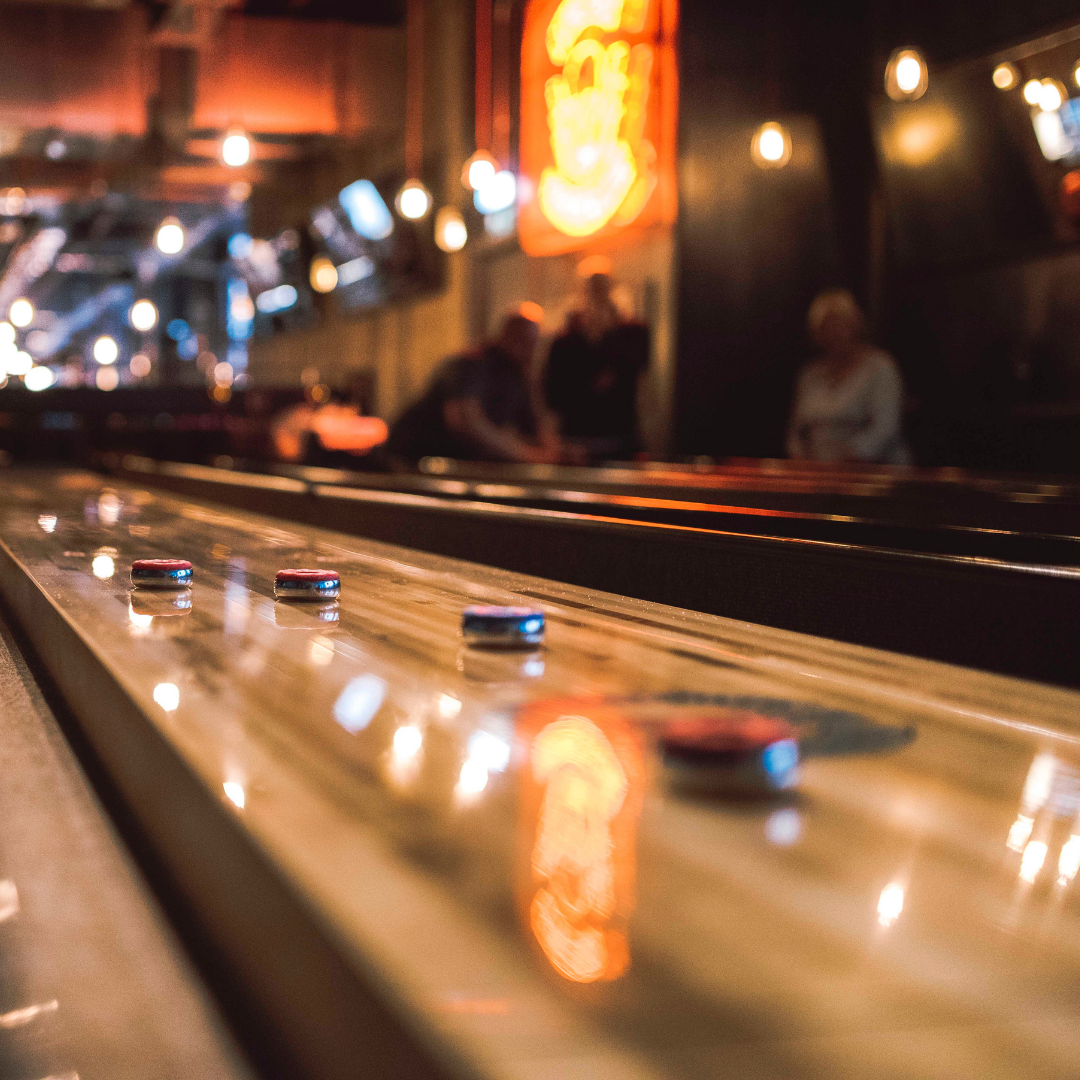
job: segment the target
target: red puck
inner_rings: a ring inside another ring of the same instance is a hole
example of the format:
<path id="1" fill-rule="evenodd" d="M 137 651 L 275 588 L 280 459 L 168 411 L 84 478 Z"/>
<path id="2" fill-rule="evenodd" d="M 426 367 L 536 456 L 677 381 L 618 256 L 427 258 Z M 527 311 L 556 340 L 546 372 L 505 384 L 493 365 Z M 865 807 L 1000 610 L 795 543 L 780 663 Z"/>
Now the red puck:
<path id="1" fill-rule="evenodd" d="M 660 741 L 664 751 L 678 755 L 703 756 L 755 752 L 777 741 L 797 738 L 797 731 L 788 721 L 741 710 L 725 710 L 671 721 L 664 727 Z"/>
<path id="2" fill-rule="evenodd" d="M 191 561 L 176 559 L 139 559 L 132 562 L 130 574 L 132 585 L 145 588 L 184 588 L 190 585 L 194 573 Z"/>
<path id="3" fill-rule="evenodd" d="M 181 570 L 191 570 L 193 565 L 190 561 L 178 559 L 138 559 L 133 561 L 132 570 L 167 572 Z"/>
<path id="4" fill-rule="evenodd" d="M 745 790 L 775 790 L 789 787 L 796 779 L 799 753 L 797 728 L 785 720 L 744 710 L 720 710 L 670 721 L 662 730 L 658 741 L 666 764 L 699 784 Z"/>

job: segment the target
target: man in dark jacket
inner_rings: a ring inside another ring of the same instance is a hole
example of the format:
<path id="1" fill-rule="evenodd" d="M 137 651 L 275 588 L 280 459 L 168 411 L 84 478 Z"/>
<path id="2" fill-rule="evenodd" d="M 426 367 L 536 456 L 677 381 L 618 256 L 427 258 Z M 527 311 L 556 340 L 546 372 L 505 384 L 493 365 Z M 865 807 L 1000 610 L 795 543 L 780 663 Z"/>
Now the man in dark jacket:
<path id="1" fill-rule="evenodd" d="M 498 338 L 478 350 L 446 360 L 435 373 L 424 395 L 396 421 L 387 444 L 389 454 L 413 462 L 427 456 L 511 462 L 547 462 L 557 460 L 556 450 L 539 446 L 539 431 L 530 376 L 539 336 L 539 325 L 522 314 L 513 314 L 506 319 Z"/>
<path id="2" fill-rule="evenodd" d="M 565 331 L 551 345 L 543 391 L 548 409 L 557 417 L 560 436 L 579 445 L 591 460 L 632 456 L 637 447 L 636 399 L 639 379 L 648 364 L 649 334 L 646 325 L 624 321 L 611 298 L 611 278 L 603 272 L 589 276 L 586 286 L 586 301 L 582 309 L 571 314 Z"/>

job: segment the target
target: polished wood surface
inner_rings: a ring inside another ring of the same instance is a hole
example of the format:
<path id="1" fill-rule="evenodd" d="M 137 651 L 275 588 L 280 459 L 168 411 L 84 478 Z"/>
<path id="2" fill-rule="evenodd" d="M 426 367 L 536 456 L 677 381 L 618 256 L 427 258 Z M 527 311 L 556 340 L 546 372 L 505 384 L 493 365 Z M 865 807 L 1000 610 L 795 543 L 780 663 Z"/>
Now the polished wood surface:
<path id="1" fill-rule="evenodd" d="M 972 525 L 904 523 L 901 506 L 885 508 L 883 519 L 875 516 L 878 511 L 871 502 L 862 515 L 825 513 L 813 510 L 777 509 L 720 503 L 705 491 L 672 487 L 659 498 L 643 485 L 590 482 L 583 477 L 553 482 L 519 476 L 516 482 L 454 479 L 416 473 L 371 473 L 301 466 L 245 467 L 245 473 L 281 475 L 314 486 L 333 485 L 404 492 L 454 499 L 473 499 L 548 510 L 590 514 L 725 531 L 881 547 L 890 549 L 997 559 L 1043 565 L 1080 566 L 1080 536 L 1032 532 Z M 188 470 L 205 468 L 156 461 L 152 467 L 155 472 L 171 468 Z M 1073 529 L 1080 533 L 1080 512 L 1076 512 Z M 611 470 L 592 470 L 597 476 Z M 968 515 L 973 521 L 978 513 L 972 510 Z M 692 473 L 685 476 L 692 486 Z"/>
<path id="2" fill-rule="evenodd" d="M 0 482 L 0 589 L 17 610 L 70 633 L 72 665 L 83 648 L 135 710 L 96 713 L 92 734 L 111 746 L 137 745 L 141 726 L 165 743 L 262 861 L 286 881 L 327 936 L 439 1070 L 449 1075 L 509 1078 L 720 1077 L 1070 1078 L 1080 1062 L 1080 915 L 1075 882 L 1080 830 L 1080 694 L 593 592 L 106 482 L 84 473 L 6 474 Z M 626 962 L 594 982 L 528 917 L 543 833 L 537 799 L 557 789 L 538 775 L 538 736 L 563 719 L 612 752 L 580 758 L 623 778 L 609 842 L 584 846 L 581 879 L 612 864 L 605 930 L 625 937 Z M 797 723 L 806 753 L 797 790 L 768 801 L 685 794 L 659 762 L 653 735 L 664 718 L 724 702 L 751 706 Z M 548 615 L 548 646 L 534 654 L 488 653 L 463 647 L 457 625 L 468 602 L 538 602 Z M 125 582 L 132 558 L 189 557 L 197 567 L 189 604 L 151 609 Z M 342 601 L 329 610 L 275 604 L 272 575 L 286 564 L 334 568 L 342 575 Z M 332 992 L 313 988 L 311 1014 L 333 1011 Z M 130 797 L 161 803 L 152 775 Z M 71 700 L 77 715 L 91 716 L 95 702 Z"/>
<path id="3" fill-rule="evenodd" d="M 656 602 L 1005 674 L 1080 687 L 1073 643 L 1080 635 L 1080 568 L 914 551 L 614 518 L 597 512 L 569 513 L 462 498 L 440 498 L 311 480 L 210 467 L 139 459 L 122 466 L 125 478 L 178 493 L 456 558 L 474 559 L 500 568 Z"/>
<path id="4" fill-rule="evenodd" d="M 108 1078 L 112 1080 L 250 1080 L 251 1076 L 212 1002 L 89 784 L 6 623 L 0 619 L 0 1011 L 0 1076 L 7 1078 Z"/>

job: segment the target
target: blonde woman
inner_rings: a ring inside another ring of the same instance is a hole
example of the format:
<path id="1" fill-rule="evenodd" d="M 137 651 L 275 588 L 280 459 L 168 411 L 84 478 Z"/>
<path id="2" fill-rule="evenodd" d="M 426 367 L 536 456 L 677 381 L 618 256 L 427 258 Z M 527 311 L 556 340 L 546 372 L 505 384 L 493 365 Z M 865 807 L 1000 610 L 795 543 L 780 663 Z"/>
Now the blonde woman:
<path id="1" fill-rule="evenodd" d="M 787 436 L 787 451 L 789 458 L 829 462 L 868 462 L 897 465 L 910 464 L 911 455 L 903 439 L 901 422 L 904 392 L 900 371 L 890 355 L 865 343 L 865 319 L 853 295 L 845 289 L 823 291 L 811 304 L 808 315 L 808 332 L 819 353 L 799 374 Z"/>

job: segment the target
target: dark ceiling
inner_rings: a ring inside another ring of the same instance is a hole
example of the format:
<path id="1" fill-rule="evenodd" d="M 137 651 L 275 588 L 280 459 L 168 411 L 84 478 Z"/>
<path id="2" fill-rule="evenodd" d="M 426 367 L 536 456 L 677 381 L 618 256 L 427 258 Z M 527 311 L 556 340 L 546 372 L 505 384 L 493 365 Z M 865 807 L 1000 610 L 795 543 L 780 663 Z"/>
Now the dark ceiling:
<path id="1" fill-rule="evenodd" d="M 242 6 L 245 14 L 256 16 L 270 16 L 302 19 L 343 21 L 363 25 L 396 25 L 404 21 L 405 0 L 249 0 Z"/>

